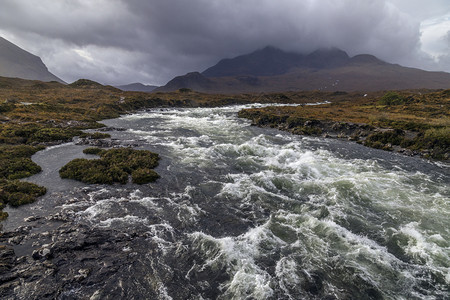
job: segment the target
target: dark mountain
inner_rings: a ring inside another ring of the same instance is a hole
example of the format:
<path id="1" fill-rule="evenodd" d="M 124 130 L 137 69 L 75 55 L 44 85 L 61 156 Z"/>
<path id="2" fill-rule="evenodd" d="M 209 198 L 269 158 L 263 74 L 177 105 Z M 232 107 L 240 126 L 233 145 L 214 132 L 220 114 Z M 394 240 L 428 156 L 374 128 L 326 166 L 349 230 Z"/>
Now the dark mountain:
<path id="1" fill-rule="evenodd" d="M 300 54 L 285 52 L 276 48 L 269 46 L 265 48 L 246 55 L 239 56 L 232 59 L 224 59 L 220 61 L 216 65 L 206 70 L 201 74 L 207 77 L 239 76 L 243 75 L 260 76 L 271 76 L 285 73 L 293 67 L 301 65 L 304 58 L 304 56 Z"/>
<path id="2" fill-rule="evenodd" d="M 348 63 L 350 58 L 346 52 L 336 48 L 332 48 L 328 49 L 319 49 L 307 55 L 302 62 L 302 67 L 316 68 L 319 69 L 340 67 Z"/>
<path id="3" fill-rule="evenodd" d="M 0 76 L 9 77 L 14 77 L 33 80 L 47 81 L 56 81 L 64 83 L 61 79 L 50 73 L 40 58 L 24 50 L 3 38 L 0 36 Z"/>
<path id="4" fill-rule="evenodd" d="M 171 80 L 163 87 L 160 87 L 154 90 L 157 91 L 167 91 L 165 90 L 172 91 L 177 90 L 181 88 L 189 88 L 197 91 L 210 90 L 214 90 L 216 87 L 213 81 L 212 81 L 203 75 L 197 72 L 192 72 L 182 76 L 178 76 Z"/>
<path id="5" fill-rule="evenodd" d="M 379 60 L 379 59 L 372 55 L 365 54 L 361 54 L 355 56 L 350 59 L 350 64 L 356 65 L 357 64 L 372 64 L 383 65 L 387 65 L 387 63 L 383 61 Z"/>
<path id="6" fill-rule="evenodd" d="M 115 87 L 120 89 L 124 91 L 131 91 L 146 92 L 150 92 L 159 86 L 147 85 L 145 85 L 141 83 L 131 83 L 131 84 L 116 86 Z"/>
<path id="7" fill-rule="evenodd" d="M 349 57 L 346 52 L 336 48 L 324 49 L 319 49 L 307 55 L 295 53 L 286 52 L 273 47 L 269 46 L 265 48 L 246 55 L 239 56 L 235 58 L 222 60 L 216 65 L 205 70 L 202 74 L 207 77 L 242 76 L 272 76 L 286 73 L 296 67 L 315 68 L 319 69 L 336 67 L 344 65 L 349 62 Z"/>
<path id="8" fill-rule="evenodd" d="M 346 52 L 336 48 L 320 49 L 308 54 L 302 54 L 286 52 L 270 46 L 264 49 L 230 59 L 225 59 L 201 73 L 192 73 L 174 78 L 166 85 L 156 89 L 156 91 L 171 91 L 183 88 L 188 88 L 202 92 L 215 93 L 271 92 L 308 90 L 343 91 L 368 91 L 402 89 L 418 89 L 422 88 L 433 89 L 450 89 L 450 73 L 442 72 L 431 72 L 388 63 L 381 60 L 372 55 L 366 54 L 349 57 Z"/>

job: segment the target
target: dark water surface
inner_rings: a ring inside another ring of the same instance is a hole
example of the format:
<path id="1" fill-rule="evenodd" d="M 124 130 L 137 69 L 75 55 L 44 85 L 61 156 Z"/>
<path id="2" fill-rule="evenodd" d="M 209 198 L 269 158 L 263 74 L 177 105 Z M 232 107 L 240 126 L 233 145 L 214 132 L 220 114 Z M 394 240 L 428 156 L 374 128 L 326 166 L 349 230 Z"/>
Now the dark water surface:
<path id="1" fill-rule="evenodd" d="M 161 299 L 448 299 L 450 280 L 450 179 L 449 166 L 367 148 L 351 142 L 297 136 L 270 129 L 252 127 L 247 120 L 237 119 L 236 112 L 244 106 L 218 108 L 162 109 L 129 115 L 104 122 L 108 126 L 127 128 L 127 131 L 112 131 L 112 136 L 125 144 L 131 142 L 161 155 L 161 162 L 156 171 L 162 176 L 158 182 L 148 185 L 88 186 L 58 177 L 57 170 L 69 160 L 84 156 L 81 152 L 85 146 L 67 144 L 47 149 L 36 154 L 33 158 L 45 171 L 28 180 L 50 187 L 48 195 L 34 204 L 19 210 L 9 210 L 11 217 L 3 224 L 7 230 L 19 225 L 25 216 L 60 212 L 71 216 L 74 221 L 101 230 L 109 230 L 136 235 L 135 242 L 121 250 L 136 257 L 128 271 L 115 274 L 126 298 L 138 299 L 152 296 Z M 68 298 L 106 299 L 110 291 L 104 285 L 81 287 L 64 295 Z"/>

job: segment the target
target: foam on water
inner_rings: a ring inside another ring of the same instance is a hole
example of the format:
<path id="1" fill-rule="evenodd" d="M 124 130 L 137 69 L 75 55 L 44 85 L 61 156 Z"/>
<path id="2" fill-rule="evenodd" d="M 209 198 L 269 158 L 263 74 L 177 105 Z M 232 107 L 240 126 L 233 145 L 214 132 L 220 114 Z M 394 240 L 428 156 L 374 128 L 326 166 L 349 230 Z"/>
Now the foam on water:
<path id="1" fill-rule="evenodd" d="M 253 229 L 241 236 L 234 238 L 229 237 L 218 239 L 200 232 L 193 233 L 190 236 L 198 250 L 205 253 L 208 258 L 204 264 L 196 267 L 197 271 L 203 270 L 207 267 L 218 268 L 225 267 L 231 276 L 231 280 L 222 286 L 223 298 L 231 297 L 235 299 L 246 298 L 267 299 L 273 295 L 273 290 L 270 285 L 271 277 L 268 272 L 258 266 L 255 260 L 264 254 L 261 251 L 261 243 L 264 243 L 264 247 L 270 247 L 270 243 L 274 246 L 282 242 L 267 229 L 269 223 L 267 223 Z"/>
<path id="2" fill-rule="evenodd" d="M 176 173 L 188 169 L 197 174 L 201 182 L 219 185 L 218 191 L 207 201 L 221 203 L 228 203 L 257 212 L 268 212 L 265 221 L 253 220 L 254 226 L 238 236 L 215 236 L 199 231 L 185 232 L 196 252 L 204 258 L 202 262 L 194 262 L 186 277 L 208 270 L 224 270 L 230 278 L 220 286 L 223 299 L 255 298 L 315 299 L 327 296 L 340 298 L 361 297 L 405 299 L 412 298 L 442 298 L 447 294 L 450 283 L 450 209 L 448 175 L 427 173 L 381 158 L 367 158 L 362 154 L 340 155 L 328 146 L 332 142 L 318 138 L 305 138 L 282 133 L 274 133 L 250 127 L 248 121 L 236 118 L 235 112 L 250 106 L 192 109 L 171 109 L 125 116 L 120 119 L 128 125 L 140 122 L 139 128 L 132 128 L 129 132 L 163 147 L 172 164 L 167 168 Z M 166 196 L 146 197 L 138 193 L 133 196 L 97 200 L 79 215 L 104 225 L 120 219 L 145 225 L 162 248 L 171 246 L 168 236 L 174 225 L 167 222 L 150 223 L 140 216 L 134 219 L 126 203 L 131 200 L 159 216 L 170 208 L 185 228 L 191 228 L 209 214 L 195 196 L 201 187 L 186 182 L 185 191 L 170 193 Z M 354 146 L 357 151 L 367 151 L 361 146 Z M 448 168 L 438 164 L 434 167 L 429 168 Z"/>

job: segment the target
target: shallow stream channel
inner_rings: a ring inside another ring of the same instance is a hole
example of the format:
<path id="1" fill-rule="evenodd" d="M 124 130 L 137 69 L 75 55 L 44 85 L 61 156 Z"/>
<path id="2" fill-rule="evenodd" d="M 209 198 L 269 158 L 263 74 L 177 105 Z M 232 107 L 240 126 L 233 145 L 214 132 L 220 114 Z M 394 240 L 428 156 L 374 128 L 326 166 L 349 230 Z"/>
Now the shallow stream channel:
<path id="1" fill-rule="evenodd" d="M 81 153 L 88 146 L 71 143 L 48 148 L 34 155 L 33 160 L 43 167 L 43 172 L 27 179 L 48 187 L 48 193 L 34 204 L 8 211 L 10 216 L 3 224 L 5 231 L 23 230 L 26 238 L 13 240 L 15 255 L 26 256 L 28 265 L 35 264 L 37 274 L 5 294 L 7 298 L 14 294 L 17 298 L 100 299 L 450 299 L 450 169 L 448 165 L 365 147 L 350 141 L 298 136 L 272 129 L 251 126 L 249 120 L 237 118 L 237 112 L 248 105 L 210 108 L 157 109 L 126 115 L 117 119 L 102 121 L 108 127 L 126 129 L 109 131 L 116 144 L 158 152 L 162 158 L 156 170 L 162 177 L 154 183 L 145 185 L 88 185 L 58 177 L 58 169 L 76 157 L 93 157 Z"/>

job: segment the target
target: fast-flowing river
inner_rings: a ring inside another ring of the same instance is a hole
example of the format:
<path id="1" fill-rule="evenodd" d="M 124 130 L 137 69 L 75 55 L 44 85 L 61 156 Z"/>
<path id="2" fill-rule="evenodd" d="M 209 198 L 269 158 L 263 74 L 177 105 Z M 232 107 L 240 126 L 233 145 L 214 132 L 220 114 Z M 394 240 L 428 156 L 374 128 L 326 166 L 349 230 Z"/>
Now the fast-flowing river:
<path id="1" fill-rule="evenodd" d="M 53 209 L 69 214 L 78 222 L 103 230 L 132 234 L 138 241 L 121 250 L 129 254 L 129 270 L 120 269 L 109 277 L 117 277 L 126 298 L 195 299 L 448 299 L 450 282 L 450 177 L 448 165 L 367 148 L 352 142 L 297 136 L 275 130 L 253 127 L 248 120 L 237 118 L 237 111 L 247 106 L 215 108 L 161 109 L 133 114 L 103 122 L 109 126 L 127 130 L 111 132 L 114 139 L 136 143 L 139 148 L 153 150 L 161 155 L 160 166 L 155 170 L 162 176 L 158 182 L 143 186 L 133 185 L 91 186 L 83 191 L 83 185 L 45 173 L 45 165 L 65 164 L 64 160 L 49 161 L 51 157 L 65 156 L 68 161 L 72 152 L 79 156 L 83 147 L 70 144 L 39 152 L 33 159 L 44 166 L 44 173 L 34 181 L 53 186 L 50 191 L 60 192 L 66 188 L 77 189 L 85 193 L 72 193 L 70 201 L 60 201 Z M 108 296 L 108 287 L 99 283 L 95 288 L 81 285 L 75 290 L 65 293 L 66 297 Z"/>

